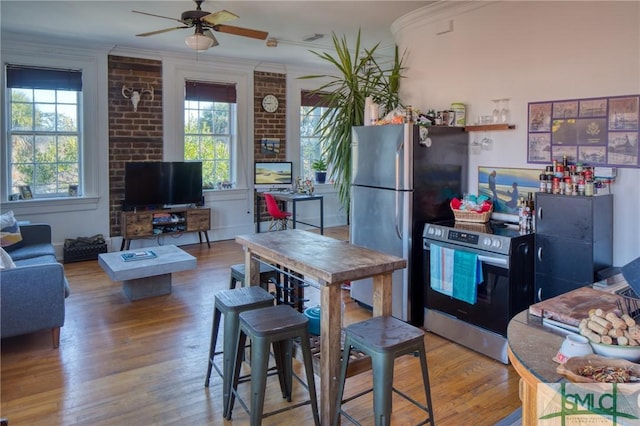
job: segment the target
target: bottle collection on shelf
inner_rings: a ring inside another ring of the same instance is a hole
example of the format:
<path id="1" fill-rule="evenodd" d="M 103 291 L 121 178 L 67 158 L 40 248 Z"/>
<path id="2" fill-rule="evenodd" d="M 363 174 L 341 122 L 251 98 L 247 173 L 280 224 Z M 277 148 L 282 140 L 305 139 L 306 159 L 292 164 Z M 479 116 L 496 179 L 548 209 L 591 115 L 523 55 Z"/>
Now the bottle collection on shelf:
<path id="1" fill-rule="evenodd" d="M 535 231 L 535 209 L 533 197 L 533 193 L 528 193 L 526 200 L 524 196 L 519 197 L 518 208 L 518 220 L 519 230 L 524 233 L 529 233 Z"/>
<path id="2" fill-rule="evenodd" d="M 552 165 L 546 167 L 545 172 L 540 174 L 540 186 L 539 191 L 552 194 L 578 196 L 594 196 L 597 189 L 605 187 L 607 183 L 612 183 L 615 177 L 615 169 L 607 169 L 606 176 L 602 176 L 598 177 L 596 173 L 597 168 L 582 165 L 581 163 L 569 164 L 567 156 L 563 156 L 562 163 L 554 159 Z"/>
<path id="3" fill-rule="evenodd" d="M 596 191 L 615 181 L 616 173 L 616 168 L 603 168 L 599 171 L 594 167 L 584 166 L 580 163 L 569 164 L 567 156 L 563 156 L 562 162 L 553 159 L 553 164 L 546 167 L 544 172 L 540 174 L 540 181 L 539 192 L 558 195 L 579 196 L 594 196 Z M 529 193 L 527 199 L 520 196 L 518 206 L 519 228 L 521 232 L 535 232 L 535 211 L 533 194 Z"/>

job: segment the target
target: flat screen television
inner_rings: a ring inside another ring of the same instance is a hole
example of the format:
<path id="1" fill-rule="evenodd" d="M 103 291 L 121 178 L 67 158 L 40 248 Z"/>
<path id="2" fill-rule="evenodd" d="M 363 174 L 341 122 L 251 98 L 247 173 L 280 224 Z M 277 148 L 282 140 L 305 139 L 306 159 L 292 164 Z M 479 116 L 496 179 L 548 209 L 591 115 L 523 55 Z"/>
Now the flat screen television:
<path id="1" fill-rule="evenodd" d="M 258 186 L 279 186 L 292 185 L 293 183 L 292 162 L 255 162 L 254 171 L 254 183 Z"/>
<path id="2" fill-rule="evenodd" d="M 188 204 L 195 204 L 200 202 L 202 197 L 202 162 L 131 162 L 125 164 L 125 190 L 124 205 L 125 209 L 138 208 L 159 208 L 167 205 Z"/>
<path id="3" fill-rule="evenodd" d="M 202 197 L 202 162 L 174 162 L 170 163 L 170 171 L 169 182 L 171 198 L 167 204 L 195 204 L 200 202 Z"/>

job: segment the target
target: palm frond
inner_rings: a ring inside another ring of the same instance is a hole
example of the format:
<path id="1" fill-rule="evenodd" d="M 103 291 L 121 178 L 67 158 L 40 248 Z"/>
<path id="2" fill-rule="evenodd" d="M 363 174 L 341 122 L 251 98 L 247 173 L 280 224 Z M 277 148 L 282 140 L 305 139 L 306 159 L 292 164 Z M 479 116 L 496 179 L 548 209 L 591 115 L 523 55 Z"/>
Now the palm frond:
<path id="1" fill-rule="evenodd" d="M 314 79 L 321 78 L 328 81 L 312 92 L 321 96 L 323 106 L 328 107 L 314 131 L 324 149 L 322 154 L 331 166 L 339 199 L 348 214 L 350 210 L 351 158 L 352 127 L 364 125 L 364 112 L 365 98 L 370 97 L 389 112 L 399 105 L 399 84 L 402 77 L 404 54 L 400 57 L 396 46 L 394 62 L 390 68 L 383 70 L 374 57 L 379 44 L 369 49 L 361 48 L 361 33 L 359 29 L 354 48 L 350 49 L 346 36 L 339 37 L 332 32 L 332 40 L 335 53 L 310 51 L 317 56 L 336 68 L 336 74 L 311 75 L 300 77 L 302 79 Z"/>

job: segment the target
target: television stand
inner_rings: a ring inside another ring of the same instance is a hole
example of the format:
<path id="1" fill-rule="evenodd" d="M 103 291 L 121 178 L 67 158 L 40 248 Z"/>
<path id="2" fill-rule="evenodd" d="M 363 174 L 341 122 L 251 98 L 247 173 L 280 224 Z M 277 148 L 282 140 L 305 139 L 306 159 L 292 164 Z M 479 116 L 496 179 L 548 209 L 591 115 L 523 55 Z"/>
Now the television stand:
<path id="1" fill-rule="evenodd" d="M 198 232 L 200 245 L 202 242 L 202 234 L 204 233 L 208 247 L 210 248 L 210 243 L 208 233 L 210 226 L 210 222 L 211 208 L 186 208 L 176 208 L 158 209 L 143 211 L 122 211 L 121 216 L 122 242 L 120 250 L 129 249 L 131 240 L 148 238 L 162 235 L 177 234 L 188 232 Z"/>

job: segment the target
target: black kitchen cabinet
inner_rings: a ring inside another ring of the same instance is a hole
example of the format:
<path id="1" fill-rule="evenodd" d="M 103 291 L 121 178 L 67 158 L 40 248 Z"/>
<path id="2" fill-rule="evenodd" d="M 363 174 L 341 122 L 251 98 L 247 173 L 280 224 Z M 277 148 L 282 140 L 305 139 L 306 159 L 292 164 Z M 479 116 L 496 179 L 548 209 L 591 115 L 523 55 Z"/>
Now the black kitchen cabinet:
<path id="1" fill-rule="evenodd" d="M 609 194 L 590 197 L 584 196 L 573 196 L 536 193 L 535 274 L 535 295 L 536 301 L 550 298 L 594 282 L 596 272 L 612 265 L 613 257 L 613 195 Z"/>

